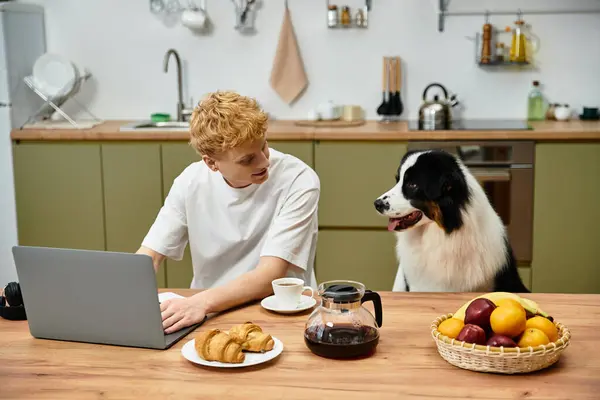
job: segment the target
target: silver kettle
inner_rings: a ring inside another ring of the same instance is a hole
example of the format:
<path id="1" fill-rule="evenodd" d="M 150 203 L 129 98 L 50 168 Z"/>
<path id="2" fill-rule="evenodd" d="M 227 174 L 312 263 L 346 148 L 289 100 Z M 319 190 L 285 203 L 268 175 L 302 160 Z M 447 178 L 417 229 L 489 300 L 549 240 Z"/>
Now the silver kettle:
<path id="1" fill-rule="evenodd" d="M 456 94 L 448 98 L 448 92 L 444 86 L 438 83 L 432 83 L 426 87 L 423 93 L 423 102 L 419 110 L 419 129 L 424 130 L 443 130 L 450 129 L 452 124 L 452 112 L 451 108 L 457 105 Z M 429 89 L 436 86 L 442 89 L 444 95 L 444 99 L 440 100 L 438 95 L 435 95 L 433 101 L 427 101 L 427 93 Z"/>

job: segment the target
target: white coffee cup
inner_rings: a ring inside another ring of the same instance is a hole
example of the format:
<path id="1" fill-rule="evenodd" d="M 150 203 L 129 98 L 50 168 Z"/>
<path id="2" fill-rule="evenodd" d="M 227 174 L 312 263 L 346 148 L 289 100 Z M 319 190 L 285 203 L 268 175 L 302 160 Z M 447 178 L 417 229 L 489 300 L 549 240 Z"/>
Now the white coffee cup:
<path id="1" fill-rule="evenodd" d="M 272 285 L 277 304 L 281 309 L 295 309 L 301 301 L 302 292 L 309 290 L 311 292 L 310 296 L 312 297 L 314 293 L 312 287 L 304 285 L 304 281 L 302 279 L 294 278 L 282 278 L 272 281 Z"/>

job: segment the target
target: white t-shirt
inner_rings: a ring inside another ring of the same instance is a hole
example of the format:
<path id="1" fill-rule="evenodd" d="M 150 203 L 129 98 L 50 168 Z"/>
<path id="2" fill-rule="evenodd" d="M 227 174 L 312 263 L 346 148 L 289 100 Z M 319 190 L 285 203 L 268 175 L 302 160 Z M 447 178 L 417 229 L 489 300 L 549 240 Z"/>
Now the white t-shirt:
<path id="1" fill-rule="evenodd" d="M 220 173 L 210 170 L 203 161 L 192 163 L 175 179 L 163 206 L 145 238 L 141 244 L 174 260 L 180 260 L 189 241 L 194 273 L 191 288 L 208 288 L 224 284 L 256 267 L 261 256 L 274 256 L 282 258 L 295 265 L 289 269 L 288 275 L 304 279 L 306 285 L 316 288 L 314 265 L 318 231 L 317 209 L 320 192 L 320 182 L 316 173 L 298 158 L 270 148 L 269 178 L 263 184 L 253 184 L 244 188 L 233 188 L 228 185 Z"/>

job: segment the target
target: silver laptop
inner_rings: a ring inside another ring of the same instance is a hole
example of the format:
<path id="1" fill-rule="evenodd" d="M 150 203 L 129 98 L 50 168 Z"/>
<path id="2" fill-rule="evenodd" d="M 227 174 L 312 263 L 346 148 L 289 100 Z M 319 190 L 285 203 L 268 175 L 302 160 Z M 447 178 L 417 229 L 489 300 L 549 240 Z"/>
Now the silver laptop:
<path id="1" fill-rule="evenodd" d="M 156 280 L 151 257 L 139 254 L 26 246 L 13 246 L 13 254 L 31 335 L 38 338 L 159 349 L 167 349 L 204 322 L 199 323 L 167 335 L 163 329 Z"/>

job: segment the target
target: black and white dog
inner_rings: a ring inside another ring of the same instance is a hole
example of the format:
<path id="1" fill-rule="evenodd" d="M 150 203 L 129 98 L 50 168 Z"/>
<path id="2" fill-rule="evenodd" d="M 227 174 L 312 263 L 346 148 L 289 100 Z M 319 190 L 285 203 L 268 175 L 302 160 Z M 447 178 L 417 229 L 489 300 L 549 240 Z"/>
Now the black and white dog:
<path id="1" fill-rule="evenodd" d="M 502 291 L 518 293 L 529 292 L 520 279 L 512 249 L 507 238 L 506 230 L 500 218 L 491 205 L 483 189 L 475 178 L 458 158 L 441 150 L 409 151 L 402 159 L 396 175 L 396 185 L 377 199 L 374 204 L 379 213 L 389 218 L 388 230 L 394 231 L 397 237 L 396 250 L 399 266 L 393 287 L 393 291 L 438 292 L 481 292 Z"/>

